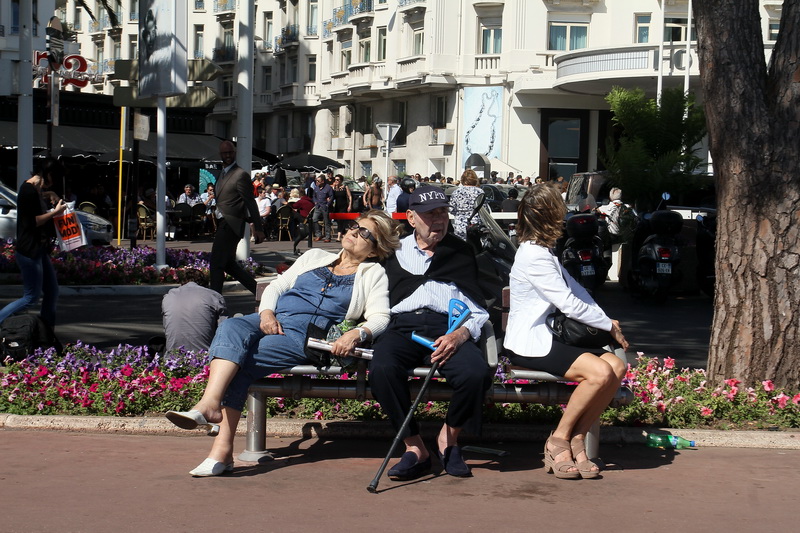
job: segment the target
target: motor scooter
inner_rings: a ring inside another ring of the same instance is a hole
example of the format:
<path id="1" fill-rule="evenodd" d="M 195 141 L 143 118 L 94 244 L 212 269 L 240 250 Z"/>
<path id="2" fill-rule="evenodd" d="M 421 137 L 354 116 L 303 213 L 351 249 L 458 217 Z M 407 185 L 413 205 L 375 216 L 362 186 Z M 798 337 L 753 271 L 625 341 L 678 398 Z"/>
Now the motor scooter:
<path id="1" fill-rule="evenodd" d="M 665 300 L 671 287 L 680 282 L 681 278 L 681 273 L 677 268 L 681 260 L 679 234 L 683 225 L 683 217 L 678 213 L 661 207 L 671 196 L 665 192 L 657 210 L 644 216 L 643 230 L 649 233 L 640 246 L 637 253 L 635 263 L 629 273 L 629 285 L 642 294 L 653 298 L 659 301 Z"/>
<path id="2" fill-rule="evenodd" d="M 600 224 L 596 215 L 588 213 L 570 215 L 565 222 L 566 239 L 557 249 L 559 260 L 570 275 L 591 293 L 601 286 L 606 280 L 610 265 L 610 254 L 606 254 L 603 240 L 599 234 Z"/>
<path id="3" fill-rule="evenodd" d="M 696 234 L 696 251 L 697 259 L 696 278 L 698 286 L 702 292 L 712 297 L 714 296 L 715 284 L 715 249 L 717 216 L 715 210 L 711 210 L 705 215 L 697 215 L 696 219 L 697 223 Z"/>

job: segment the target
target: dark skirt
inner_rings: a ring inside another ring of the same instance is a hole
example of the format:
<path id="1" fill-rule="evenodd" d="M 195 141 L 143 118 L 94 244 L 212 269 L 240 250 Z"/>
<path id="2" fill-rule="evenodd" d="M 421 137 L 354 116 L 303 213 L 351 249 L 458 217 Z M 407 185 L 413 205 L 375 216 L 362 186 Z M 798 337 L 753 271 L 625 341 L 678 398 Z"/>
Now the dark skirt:
<path id="1" fill-rule="evenodd" d="M 564 344 L 553 338 L 551 350 L 548 354 L 542 357 L 527 357 L 516 354 L 510 350 L 505 351 L 512 365 L 523 367 L 527 369 L 546 372 L 558 376 L 563 376 L 580 355 L 587 353 L 599 356 L 608 352 L 601 348 L 595 349 L 572 346 Z"/>

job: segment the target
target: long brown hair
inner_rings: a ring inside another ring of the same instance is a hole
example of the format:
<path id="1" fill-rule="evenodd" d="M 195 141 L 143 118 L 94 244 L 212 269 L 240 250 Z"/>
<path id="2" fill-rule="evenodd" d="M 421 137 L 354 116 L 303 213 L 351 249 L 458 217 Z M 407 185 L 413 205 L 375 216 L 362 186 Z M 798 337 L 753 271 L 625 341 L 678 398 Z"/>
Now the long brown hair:
<path id="1" fill-rule="evenodd" d="M 542 183 L 531 186 L 522 198 L 518 211 L 517 235 L 519 242 L 531 241 L 536 244 L 550 248 L 555 246 L 557 240 L 563 233 L 563 220 L 567 210 L 563 199 L 557 187 L 549 183 Z"/>

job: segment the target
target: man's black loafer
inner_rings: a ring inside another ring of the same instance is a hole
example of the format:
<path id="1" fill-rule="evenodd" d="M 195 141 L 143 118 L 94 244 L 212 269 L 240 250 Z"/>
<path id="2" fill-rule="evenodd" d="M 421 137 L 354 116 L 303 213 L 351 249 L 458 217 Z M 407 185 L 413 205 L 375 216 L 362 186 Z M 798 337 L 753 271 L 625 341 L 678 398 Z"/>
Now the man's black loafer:
<path id="1" fill-rule="evenodd" d="M 450 446 L 445 449 L 444 453 L 439 452 L 437 451 L 441 462 L 447 474 L 457 477 L 470 477 L 472 476 L 470 468 L 465 462 L 461 454 L 461 448 L 458 446 Z"/>
<path id="2" fill-rule="evenodd" d="M 413 452 L 409 452 L 404 453 L 400 461 L 391 468 L 388 472 L 388 477 L 394 480 L 401 481 L 407 481 L 416 479 L 427 473 L 431 470 L 431 460 L 430 456 L 423 461 L 419 461 L 417 455 Z"/>

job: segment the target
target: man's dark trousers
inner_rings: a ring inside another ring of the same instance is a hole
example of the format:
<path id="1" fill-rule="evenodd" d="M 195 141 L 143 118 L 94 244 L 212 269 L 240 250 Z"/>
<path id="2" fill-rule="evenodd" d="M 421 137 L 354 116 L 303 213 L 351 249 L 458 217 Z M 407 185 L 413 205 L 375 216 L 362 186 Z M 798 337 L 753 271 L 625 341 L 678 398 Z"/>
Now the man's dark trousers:
<path id="1" fill-rule="evenodd" d="M 221 294 L 226 272 L 239 282 L 248 290 L 255 294 L 257 283 L 254 277 L 240 265 L 236 258 L 236 249 L 241 239 L 224 219 L 218 219 L 218 225 L 212 248 L 210 263 L 210 288 Z"/>
<path id="2" fill-rule="evenodd" d="M 411 331 L 434 340 L 447 331 L 447 315 L 424 311 L 393 315 L 387 330 L 379 336 L 374 346 L 374 357 L 370 363 L 370 386 L 373 394 L 392 423 L 395 430 L 399 430 L 411 406 L 408 378 L 410 369 L 423 364 L 430 364 L 431 350 L 411 340 Z M 480 421 L 485 392 L 491 384 L 492 376 L 480 347 L 470 339 L 462 345 L 446 363 L 439 368 L 439 372 L 453 389 L 453 393 L 448 410 L 446 422 L 450 427 L 463 428 L 475 434 L 480 432 Z M 417 435 L 419 431 L 416 421 L 412 419 L 408 430 L 401 438 Z"/>

